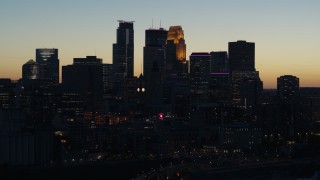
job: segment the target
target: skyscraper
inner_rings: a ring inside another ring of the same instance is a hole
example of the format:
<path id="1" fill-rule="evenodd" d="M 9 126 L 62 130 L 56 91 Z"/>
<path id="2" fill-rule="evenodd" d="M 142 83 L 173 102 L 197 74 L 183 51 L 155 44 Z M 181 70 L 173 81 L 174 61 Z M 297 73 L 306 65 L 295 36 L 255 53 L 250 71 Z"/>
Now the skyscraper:
<path id="1" fill-rule="evenodd" d="M 184 33 L 181 26 L 171 26 L 169 29 L 167 38 L 166 51 L 165 72 L 167 80 L 168 79 L 176 79 L 181 81 L 185 81 L 189 78 L 187 77 L 188 71 L 188 61 L 186 61 L 186 46 L 184 37 Z"/>
<path id="2" fill-rule="evenodd" d="M 127 21 L 119 20 L 119 26 L 117 30 L 117 43 L 113 44 L 113 60 L 114 72 L 116 76 L 122 77 L 129 76 L 133 76 L 134 72 L 134 35 L 133 22 L 135 21 Z"/>
<path id="3" fill-rule="evenodd" d="M 146 80 L 147 81 L 153 81 L 151 78 L 151 72 L 154 65 L 157 67 L 160 74 L 162 80 L 164 79 L 165 65 L 165 48 L 167 36 L 168 31 L 165 30 L 161 28 L 159 29 L 149 29 L 145 31 L 145 41 L 144 54 L 143 69 L 143 73 Z"/>
<path id="4" fill-rule="evenodd" d="M 184 38 L 184 33 L 181 26 L 171 26 L 169 29 L 168 35 L 167 37 L 167 41 L 173 41 L 176 47 L 176 59 L 179 61 L 185 61 L 186 59 L 186 46 Z"/>
<path id="5" fill-rule="evenodd" d="M 219 52 L 210 52 L 211 58 L 210 69 L 211 67 L 210 72 L 223 73 L 229 72 L 229 68 L 228 53 L 225 51 L 221 51 Z"/>
<path id="6" fill-rule="evenodd" d="M 190 56 L 190 85 L 192 97 L 193 100 L 200 102 L 207 102 L 208 98 L 208 87 L 209 81 L 210 67 L 210 63 L 211 55 L 208 53 L 192 53 Z"/>
<path id="7" fill-rule="evenodd" d="M 58 84 L 59 82 L 59 64 L 58 53 L 58 49 L 36 49 L 36 61 L 40 66 L 40 71 L 39 78 L 42 79 L 52 80 L 55 84 Z"/>
<path id="8" fill-rule="evenodd" d="M 126 93 L 125 81 L 126 77 L 133 77 L 134 71 L 134 35 L 133 22 L 135 21 L 127 21 L 119 20 L 119 26 L 117 30 L 117 41 L 113 46 L 113 70 L 112 85 L 113 97 L 116 97 L 116 99 L 125 99 Z"/>
<path id="9" fill-rule="evenodd" d="M 224 101 L 229 100 L 230 96 L 230 78 L 228 57 L 228 53 L 224 51 L 220 52 L 212 52 L 210 53 L 211 57 L 210 65 L 209 86 L 209 97 L 214 101 Z"/>
<path id="10" fill-rule="evenodd" d="M 290 101 L 295 99 L 299 94 L 299 78 L 295 76 L 291 75 L 284 75 L 277 78 L 277 93 L 279 98 L 284 101 Z"/>
<path id="11" fill-rule="evenodd" d="M 251 106 L 253 110 L 258 103 L 259 95 L 262 90 L 262 83 L 259 76 L 259 72 L 255 70 L 255 44 L 250 42 L 242 41 L 235 42 L 229 42 L 229 59 L 231 83 L 231 96 L 233 103 L 233 105 L 237 106 L 241 106 L 246 108 Z"/>
<path id="12" fill-rule="evenodd" d="M 306 134 L 304 128 L 311 124 L 310 114 L 305 112 L 311 112 L 305 108 L 303 104 L 304 103 L 302 99 L 299 99 L 299 78 L 295 76 L 291 75 L 284 75 L 277 78 L 277 94 L 280 101 L 279 105 L 280 113 L 280 120 L 279 124 L 281 125 L 282 132 L 287 140 L 295 140 L 296 135 L 302 134 Z"/>
<path id="13" fill-rule="evenodd" d="M 22 79 L 25 80 L 30 80 L 39 79 L 40 69 L 40 67 L 38 63 L 37 64 L 34 60 L 30 60 L 22 66 Z"/>
<path id="14" fill-rule="evenodd" d="M 93 108 L 96 108 L 99 102 L 101 101 L 103 92 L 103 68 L 102 59 L 100 59 L 95 56 L 88 56 L 85 58 L 73 58 L 73 65 L 62 66 L 62 83 L 65 88 L 69 90 L 75 90 L 79 92 L 84 98 L 87 109 L 94 110 Z"/>
<path id="15" fill-rule="evenodd" d="M 255 44 L 250 42 L 242 41 L 238 41 L 236 42 L 229 42 L 229 56 L 230 70 L 233 71 L 255 71 Z"/>

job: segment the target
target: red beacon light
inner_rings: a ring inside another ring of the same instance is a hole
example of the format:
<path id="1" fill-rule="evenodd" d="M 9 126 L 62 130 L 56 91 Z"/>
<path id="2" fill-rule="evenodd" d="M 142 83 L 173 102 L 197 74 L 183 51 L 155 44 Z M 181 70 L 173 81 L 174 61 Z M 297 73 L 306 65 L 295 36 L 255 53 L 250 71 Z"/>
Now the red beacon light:
<path id="1" fill-rule="evenodd" d="M 159 121 L 160 120 L 164 120 L 164 113 L 159 113 L 158 116 Z"/>

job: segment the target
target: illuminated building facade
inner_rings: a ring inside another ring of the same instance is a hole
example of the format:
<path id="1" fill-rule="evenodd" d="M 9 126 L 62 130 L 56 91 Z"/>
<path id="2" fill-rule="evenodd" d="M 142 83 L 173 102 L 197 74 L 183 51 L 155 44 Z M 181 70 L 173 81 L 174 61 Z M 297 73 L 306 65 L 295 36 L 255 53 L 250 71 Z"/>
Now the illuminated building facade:
<path id="1" fill-rule="evenodd" d="M 22 79 L 25 80 L 29 80 L 40 79 L 40 67 L 38 63 L 37 64 L 34 60 L 30 60 L 22 66 Z"/>
<path id="2" fill-rule="evenodd" d="M 181 27 L 182 26 L 171 26 L 169 29 L 167 38 L 166 51 L 165 58 L 166 56 L 165 75 L 166 79 L 173 80 L 175 81 L 178 80 L 182 82 L 186 83 L 188 78 L 188 61 L 186 61 L 186 46 L 184 38 L 184 33 Z"/>
<path id="3" fill-rule="evenodd" d="M 181 26 L 171 26 L 169 29 L 168 35 L 167 37 L 167 41 L 173 41 L 176 47 L 176 59 L 179 61 L 185 61 L 186 59 L 186 46 L 184 38 L 184 33 Z"/>
<path id="4" fill-rule="evenodd" d="M 59 82 L 59 64 L 58 53 L 58 49 L 36 49 L 36 61 L 40 66 L 40 75 L 39 73 L 40 79 L 46 79 L 51 80 L 56 84 L 60 83 Z"/>

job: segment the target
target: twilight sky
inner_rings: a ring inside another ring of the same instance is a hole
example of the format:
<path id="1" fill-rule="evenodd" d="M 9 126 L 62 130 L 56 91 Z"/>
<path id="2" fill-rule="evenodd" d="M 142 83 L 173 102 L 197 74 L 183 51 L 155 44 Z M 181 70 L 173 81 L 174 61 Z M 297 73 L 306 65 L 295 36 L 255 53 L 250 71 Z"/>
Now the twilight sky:
<path id="1" fill-rule="evenodd" d="M 174 0 L 53 0 L 1 0 L 0 5 L 0 78 L 20 79 L 21 75 L 21 66 L 30 59 L 35 59 L 35 48 L 59 48 L 60 66 L 71 64 L 74 57 L 84 57 L 88 55 L 96 55 L 106 63 L 112 63 L 112 44 L 116 42 L 116 30 L 118 26 L 117 20 L 134 20 L 135 40 L 135 75 L 140 74 L 143 57 L 144 36 L 145 30 L 152 26 L 152 18 L 154 23 L 153 27 L 158 29 L 161 19 L 163 29 L 173 25 L 181 25 L 184 31 L 187 48 L 187 56 L 194 52 L 227 51 L 228 47 L 228 42 L 242 40 L 256 43 L 256 69 L 260 72 L 260 76 L 264 83 L 264 88 L 276 88 L 276 77 L 286 74 L 291 74 L 299 77 L 301 86 L 320 86 L 320 0 Z"/>

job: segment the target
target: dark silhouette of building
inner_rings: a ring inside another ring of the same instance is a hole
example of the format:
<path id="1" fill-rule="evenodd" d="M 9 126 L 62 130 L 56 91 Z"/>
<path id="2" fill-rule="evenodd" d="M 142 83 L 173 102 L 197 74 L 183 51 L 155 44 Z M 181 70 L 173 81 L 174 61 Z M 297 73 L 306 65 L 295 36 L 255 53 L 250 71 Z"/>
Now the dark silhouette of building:
<path id="1" fill-rule="evenodd" d="M 221 73 L 229 72 L 229 68 L 228 53 L 225 51 L 220 51 L 218 52 L 210 52 L 211 58 L 210 69 L 211 67 L 210 72 L 214 72 Z"/>
<path id="2" fill-rule="evenodd" d="M 134 36 L 133 21 L 127 21 L 119 20 L 119 26 L 117 30 L 117 43 L 113 44 L 113 60 L 114 72 L 116 76 L 124 77 L 127 76 L 133 76 L 134 72 Z"/>
<path id="3" fill-rule="evenodd" d="M 113 64 L 105 64 L 101 65 L 103 66 L 103 98 L 106 99 L 112 99 L 112 91 L 113 83 L 112 85 L 113 71 Z"/>
<path id="4" fill-rule="evenodd" d="M 167 36 L 168 31 L 165 30 L 161 28 L 159 29 L 149 29 L 145 31 L 145 41 L 144 54 L 143 69 L 143 73 L 146 81 L 149 82 L 153 81 L 153 79 L 151 79 L 151 73 L 153 65 L 156 64 L 156 65 L 158 69 L 162 80 L 164 79 L 165 67 L 165 48 Z"/>
<path id="5" fill-rule="evenodd" d="M 133 77 L 134 71 L 134 36 L 133 21 L 127 21 L 119 20 L 119 26 L 117 30 L 117 41 L 113 46 L 113 68 L 112 87 L 113 95 L 114 99 L 120 100 L 124 100 L 126 95 L 125 78 L 128 77 Z"/>
<path id="6" fill-rule="evenodd" d="M 210 71 L 210 65 L 211 55 L 208 53 L 192 53 L 190 56 L 190 86 L 192 97 L 192 101 L 196 102 L 200 102 L 205 103 L 203 102 L 208 102 L 208 90 Z"/>
<path id="7" fill-rule="evenodd" d="M 240 83 L 240 88 L 241 104 L 243 104 L 246 110 L 250 110 L 254 112 L 256 111 L 255 108 L 256 107 L 259 105 L 260 99 L 260 95 L 263 89 L 263 84 L 261 80 L 260 79 L 258 74 L 255 74 L 257 75 L 243 77 Z"/>
<path id="8" fill-rule="evenodd" d="M 280 99 L 284 101 L 289 101 L 293 100 L 297 98 L 299 94 L 299 78 L 295 76 L 289 75 L 285 75 L 277 78 L 277 93 Z"/>
<path id="9" fill-rule="evenodd" d="M 147 102 L 150 107 L 155 109 L 158 110 L 157 106 L 161 105 L 162 104 L 163 82 L 161 79 L 161 75 L 160 70 L 157 63 L 155 62 L 154 62 L 149 75 L 151 81 L 150 81 L 145 85 L 147 85 L 145 89 L 146 93 L 146 96 L 148 100 Z"/>
<path id="10" fill-rule="evenodd" d="M 237 106 L 245 108 L 249 107 L 253 108 L 257 106 L 259 101 L 260 94 L 263 88 L 263 84 L 261 80 L 260 81 L 259 72 L 257 71 L 233 71 L 231 74 L 231 94 L 232 100 L 234 105 Z"/>
<path id="11" fill-rule="evenodd" d="M 125 80 L 125 98 L 126 102 L 133 104 L 137 103 L 138 99 L 138 93 L 137 88 L 139 87 L 138 82 L 138 78 L 136 76 L 132 76 L 130 77 L 126 77 Z M 141 90 L 142 92 L 142 89 Z"/>
<path id="12" fill-rule="evenodd" d="M 102 59 L 100 59 L 95 56 L 88 56 L 85 58 L 74 58 L 72 65 L 62 66 L 62 83 L 65 88 L 72 90 L 76 90 L 80 92 L 85 99 L 86 106 L 91 110 L 97 108 L 97 106 L 102 99 L 103 87 L 103 68 Z"/>
<path id="13" fill-rule="evenodd" d="M 263 88 L 262 83 L 259 76 L 259 72 L 255 70 L 255 44 L 250 42 L 242 41 L 238 41 L 236 42 L 229 42 L 229 58 L 231 85 L 231 96 L 234 107 L 235 106 L 247 108 L 248 107 L 253 110 L 257 105 L 259 101 L 260 94 Z"/>
<path id="14" fill-rule="evenodd" d="M 228 53 L 229 51 L 229 56 L 230 70 L 233 71 L 255 71 L 255 44 L 250 42 L 242 41 L 239 41 L 235 42 L 229 42 L 229 48 Z"/>
<path id="15" fill-rule="evenodd" d="M 40 79 L 46 79 L 51 80 L 55 83 L 53 84 L 58 84 L 59 82 L 59 64 L 58 53 L 58 49 L 36 49 L 36 61 L 40 66 L 40 75 L 39 73 Z"/>
<path id="16" fill-rule="evenodd" d="M 37 64 L 34 60 L 30 60 L 22 66 L 22 79 L 25 80 L 29 80 L 40 79 L 40 67 L 38 63 Z"/>
<path id="17" fill-rule="evenodd" d="M 210 65 L 209 84 L 209 98 L 215 101 L 225 101 L 230 99 L 230 78 L 228 56 L 227 52 L 222 51 L 224 52 L 212 52 L 210 53 L 211 57 Z"/>
<path id="18" fill-rule="evenodd" d="M 10 109 L 14 107 L 15 105 L 15 91 L 14 91 L 16 84 L 9 79 L 0 78 L 0 110 L 3 109 Z"/>
<path id="19" fill-rule="evenodd" d="M 316 122 L 317 121 L 320 119 L 320 88 L 316 87 L 301 87 L 299 90 L 299 92 L 300 96 L 309 101 L 312 105 L 311 110 L 313 115 L 312 120 Z M 320 125 L 320 122 L 317 122 L 318 126 Z"/>

